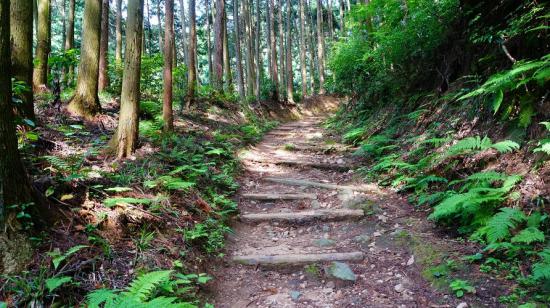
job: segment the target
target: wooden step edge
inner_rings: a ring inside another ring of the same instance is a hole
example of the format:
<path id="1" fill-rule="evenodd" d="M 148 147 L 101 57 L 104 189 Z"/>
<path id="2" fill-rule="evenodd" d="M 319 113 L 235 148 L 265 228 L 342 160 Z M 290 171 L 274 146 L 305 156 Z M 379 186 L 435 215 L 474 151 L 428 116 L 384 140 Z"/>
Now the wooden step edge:
<path id="1" fill-rule="evenodd" d="M 313 200 L 317 199 L 316 194 L 304 193 L 285 193 L 281 194 L 273 193 L 248 193 L 246 194 L 242 194 L 240 198 L 251 200 L 267 201 L 286 200 L 299 200 L 308 199 Z"/>
<path id="2" fill-rule="evenodd" d="M 326 163 L 310 162 L 299 161 L 285 160 L 271 160 L 256 158 L 243 158 L 246 160 L 254 162 L 269 164 L 282 165 L 294 167 L 309 168 L 314 168 L 324 170 L 347 171 L 360 167 L 355 165 L 337 164 Z"/>
<path id="3" fill-rule="evenodd" d="M 339 253 L 295 254 L 271 255 L 254 255 L 236 256 L 232 257 L 232 261 L 240 264 L 249 265 L 274 265 L 297 264 L 339 261 L 362 261 L 365 257 L 363 252 L 356 251 L 356 252 Z"/>
<path id="4" fill-rule="evenodd" d="M 335 190 L 348 190 L 352 191 L 365 192 L 379 194 L 384 194 L 377 186 L 373 185 L 363 185 L 359 186 L 349 185 L 340 185 L 328 183 L 323 183 L 306 180 L 287 178 L 267 177 L 262 179 L 264 180 L 281 184 L 297 186 L 303 186 L 316 187 Z"/>
<path id="5" fill-rule="evenodd" d="M 313 220 L 324 220 L 322 221 L 330 220 L 353 219 L 358 219 L 364 217 L 364 213 L 363 210 L 351 209 L 336 209 L 330 210 L 316 210 L 293 212 L 264 213 L 244 214 L 239 216 L 240 220 L 244 222 L 255 223 L 269 221 L 301 222 Z"/>

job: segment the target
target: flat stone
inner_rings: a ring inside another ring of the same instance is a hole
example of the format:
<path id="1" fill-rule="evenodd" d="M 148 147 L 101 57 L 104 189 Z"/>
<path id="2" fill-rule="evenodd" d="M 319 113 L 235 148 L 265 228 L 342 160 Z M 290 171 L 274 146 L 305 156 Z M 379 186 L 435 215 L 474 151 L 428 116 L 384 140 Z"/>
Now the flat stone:
<path id="1" fill-rule="evenodd" d="M 320 239 L 316 240 L 315 241 L 315 245 L 319 246 L 320 247 L 325 247 L 332 246 L 336 243 L 334 242 L 336 241 L 325 238 Z"/>
<path id="2" fill-rule="evenodd" d="M 293 300 L 295 301 L 299 299 L 299 298 L 302 294 L 301 292 L 297 291 L 290 291 L 289 294 L 292 299 Z"/>
<path id="3" fill-rule="evenodd" d="M 330 267 L 328 269 L 328 275 L 335 278 L 347 281 L 356 281 L 356 277 L 352 270 L 351 269 L 346 263 L 340 262 L 332 262 Z"/>
<path id="4" fill-rule="evenodd" d="M 404 286 L 400 283 L 401 284 L 397 284 L 394 288 L 395 291 L 399 293 L 403 292 L 405 290 Z"/>

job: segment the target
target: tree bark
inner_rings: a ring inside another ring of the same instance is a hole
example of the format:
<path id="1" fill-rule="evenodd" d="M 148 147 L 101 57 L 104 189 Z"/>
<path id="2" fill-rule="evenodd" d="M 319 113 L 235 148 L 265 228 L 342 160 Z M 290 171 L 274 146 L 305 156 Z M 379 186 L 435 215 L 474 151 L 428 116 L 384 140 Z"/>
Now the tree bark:
<path id="1" fill-rule="evenodd" d="M 290 103 L 294 103 L 293 94 L 293 76 L 292 55 L 292 34 L 291 36 L 292 28 L 292 18 L 291 20 L 292 12 L 292 6 L 290 0 L 286 0 L 287 7 L 286 30 L 286 63 L 286 87 L 287 99 Z"/>
<path id="2" fill-rule="evenodd" d="M 318 63 L 319 85 L 319 94 L 325 94 L 324 83 L 324 43 L 323 17 L 323 9 L 321 0 L 317 0 L 317 33 L 318 39 L 317 37 L 318 43 Z"/>
<path id="3" fill-rule="evenodd" d="M 261 17 L 260 4 L 260 0 L 256 0 L 256 22 L 255 45 L 256 67 L 255 93 L 256 99 L 259 103 L 260 98 L 261 86 L 261 79 L 262 75 L 263 67 L 261 60 Z"/>
<path id="4" fill-rule="evenodd" d="M 245 94 L 243 72 L 242 60 L 241 45 L 241 29 L 239 15 L 238 10 L 239 12 L 239 0 L 233 0 L 233 11 L 234 29 L 235 49 L 236 61 L 237 81 L 239 97 L 241 102 L 244 102 L 245 98 Z"/>
<path id="5" fill-rule="evenodd" d="M 183 0 L 179 0 L 180 9 L 180 15 L 182 27 L 181 33 L 183 53 L 183 60 L 186 66 L 189 67 L 189 58 L 188 54 L 189 50 L 187 34 L 186 23 L 185 9 L 184 2 Z"/>
<path id="6" fill-rule="evenodd" d="M 64 48 L 66 52 L 74 48 L 74 36 L 75 20 L 74 22 L 75 16 L 75 0 L 69 0 L 69 10 L 67 18 L 67 26 L 65 39 L 64 44 Z M 65 75 L 65 80 L 68 86 L 72 86 L 74 79 L 74 65 L 70 64 L 68 69 L 68 73 L 66 77 Z"/>
<path id="7" fill-rule="evenodd" d="M 144 0 L 129 0 L 128 5 L 127 31 L 124 64 L 124 76 L 122 84 L 120 116 L 118 127 L 110 144 L 112 148 L 116 150 L 117 156 L 120 159 L 131 156 L 134 152 L 137 146 L 139 129 L 139 112 L 140 90 L 141 64 L 141 59 L 142 49 L 141 38 L 143 31 L 143 10 Z"/>
<path id="8" fill-rule="evenodd" d="M 101 20 L 102 0 L 87 0 L 85 4 L 83 25 L 82 38 L 81 57 L 75 94 L 68 106 L 67 109 L 72 114 L 83 117 L 87 119 L 91 119 L 101 111 L 98 95 L 99 57 L 101 30 Z"/>
<path id="9" fill-rule="evenodd" d="M 309 66 L 310 76 L 309 80 L 311 92 L 313 94 L 317 85 L 315 77 L 315 72 L 316 72 L 315 68 L 317 67 L 316 60 L 316 55 L 315 48 L 316 44 L 315 39 L 316 37 L 315 32 L 315 28 L 313 24 L 313 17 L 311 13 L 309 0 L 305 0 L 305 5 L 308 9 L 307 14 L 307 23 L 308 37 L 307 35 L 309 57 L 310 61 L 309 62 Z"/>
<path id="10" fill-rule="evenodd" d="M 108 65 L 108 54 L 109 32 L 109 6 L 110 0 L 103 0 L 102 12 L 101 23 L 101 30 L 100 49 L 99 68 L 99 72 L 98 89 L 100 92 L 105 90 L 109 86 Z"/>
<path id="11" fill-rule="evenodd" d="M 279 76 L 277 61 L 277 38 L 275 34 L 275 27 L 274 4 L 274 0 L 269 0 L 269 10 L 268 17 L 269 15 L 270 33 L 270 47 L 271 51 L 270 58 L 271 74 L 271 78 L 273 82 L 274 90 L 273 96 L 273 100 L 278 101 L 279 99 Z"/>
<path id="12" fill-rule="evenodd" d="M 224 19 L 223 17 L 225 9 L 225 0 L 216 0 L 216 13 L 214 25 L 214 62 L 213 64 L 214 68 L 213 85 L 214 89 L 219 92 L 223 92 L 223 37 Z"/>
<path id="13" fill-rule="evenodd" d="M 23 269 L 32 254 L 30 243 L 17 222 L 15 211 L 9 208 L 15 205 L 20 206 L 32 202 L 31 187 L 19 154 L 12 106 L 10 38 L 10 0 L 0 0 L 0 122 L 0 177 L 0 274 L 11 274 Z M 31 15 L 31 22 L 27 25 L 32 29 L 32 1 L 21 6 L 30 5 L 30 9 L 23 13 Z"/>
<path id="14" fill-rule="evenodd" d="M 223 34 L 223 58 L 225 78 L 225 82 L 226 88 L 229 92 L 230 94 L 234 90 L 232 82 L 232 78 L 230 58 L 229 51 L 228 37 L 227 26 L 227 12 L 224 11 Z"/>
<path id="15" fill-rule="evenodd" d="M 280 76 L 281 88 L 285 88 L 285 90 L 280 93 L 286 93 L 286 79 L 285 72 L 286 74 L 285 55 L 285 36 L 283 20 L 282 15 L 283 0 L 278 0 L 278 14 L 277 12 L 278 17 L 279 39 L 279 54 L 280 60 L 279 58 Z"/>
<path id="16" fill-rule="evenodd" d="M 247 70 L 246 79 L 246 90 L 247 96 L 253 96 L 255 93 L 254 89 L 255 87 L 255 79 L 253 51 L 253 47 L 252 43 L 253 37 L 251 26 L 250 9 L 250 5 L 248 0 L 243 0 L 242 2 L 244 21 L 244 29 L 245 31 L 244 35 L 245 39 L 245 50 L 246 72 Z"/>
<path id="17" fill-rule="evenodd" d="M 328 10 L 328 17 L 329 33 L 330 41 L 331 43 L 334 39 L 333 20 L 333 15 L 332 0 L 327 0 Z"/>
<path id="18" fill-rule="evenodd" d="M 33 44 L 33 0 L 20 0 L 16 1 L 11 1 L 10 12 L 11 41 L 12 43 L 11 55 L 12 73 L 16 81 L 24 82 L 28 89 L 24 91 L 22 98 L 22 104 L 19 111 L 23 117 L 35 121 L 35 117 L 33 99 L 32 83 L 33 65 L 33 56 L 32 52 Z"/>
<path id="19" fill-rule="evenodd" d="M 339 0 L 339 9 L 340 27 L 340 33 L 344 33 L 345 32 L 345 28 L 344 11 L 345 9 L 344 0 Z"/>
<path id="20" fill-rule="evenodd" d="M 189 0 L 189 11 L 190 33 L 190 37 L 188 55 L 188 81 L 187 106 L 187 110 L 194 103 L 195 99 L 195 90 L 197 82 L 196 67 L 196 48 L 197 42 L 196 19 L 196 13 L 195 0 Z"/>
<path id="21" fill-rule="evenodd" d="M 122 63 L 122 0 L 116 0 L 116 31 L 115 29 L 116 35 L 115 60 L 117 67 L 120 67 Z"/>
<path id="22" fill-rule="evenodd" d="M 305 24 L 305 13 L 304 0 L 300 0 L 300 57 L 302 85 L 302 99 L 307 95 L 307 81 L 306 58 L 306 51 L 307 47 L 305 38 L 306 34 L 305 33 L 306 29 Z"/>
<path id="23" fill-rule="evenodd" d="M 173 66 L 173 47 L 172 49 L 174 16 L 173 10 L 174 6 L 174 0 L 165 0 L 165 36 L 164 40 L 165 44 L 164 49 L 164 84 L 163 105 L 163 109 L 164 131 L 168 132 L 173 130 L 173 110 L 172 106 L 173 96 L 172 72 Z"/>
<path id="24" fill-rule="evenodd" d="M 213 67 L 212 50 L 211 35 L 210 37 L 212 25 L 211 24 L 213 18 L 213 14 L 211 9 L 210 6 L 210 1 L 206 1 L 206 6 L 207 36 L 207 52 L 208 68 L 208 72 L 209 82 L 212 86 L 214 72 Z"/>
<path id="25" fill-rule="evenodd" d="M 51 28 L 50 17 L 50 12 L 51 4 L 50 0 L 38 0 L 38 6 L 37 4 L 38 14 L 37 39 L 36 54 L 36 59 L 37 63 L 33 73 L 33 85 L 35 92 L 41 92 L 47 89 L 48 63 L 48 58 L 51 47 L 50 26 Z"/>
<path id="26" fill-rule="evenodd" d="M 161 11 L 161 0 L 157 0 L 157 17 L 159 36 L 159 52 L 163 53 L 163 45 L 164 47 L 163 38 L 162 20 Z"/>

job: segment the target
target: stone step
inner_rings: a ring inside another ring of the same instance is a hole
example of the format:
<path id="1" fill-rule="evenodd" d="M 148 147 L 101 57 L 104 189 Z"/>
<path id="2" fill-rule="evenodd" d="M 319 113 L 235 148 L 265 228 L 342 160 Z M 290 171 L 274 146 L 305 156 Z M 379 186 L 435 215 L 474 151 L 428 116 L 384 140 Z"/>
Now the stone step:
<path id="1" fill-rule="evenodd" d="M 248 193 L 246 194 L 242 194 L 240 198 L 251 200 L 267 201 L 282 200 L 298 200 L 309 199 L 313 200 L 318 198 L 315 194 L 305 193 L 284 193 L 280 194 L 276 193 Z"/>
<path id="2" fill-rule="evenodd" d="M 273 255 L 255 255 L 235 256 L 231 259 L 234 262 L 247 265 L 292 265 L 297 264 L 338 261 L 361 261 L 365 257 L 363 252 L 355 251 L 357 252 L 339 253 L 329 253 L 307 254 L 295 254 Z"/>
<path id="3" fill-rule="evenodd" d="M 273 160 L 261 158 L 247 158 L 247 160 L 254 162 L 269 164 L 282 165 L 301 168 L 314 168 L 324 170 L 347 171 L 357 168 L 357 166 L 345 164 L 340 164 L 316 162 L 312 162 L 289 160 Z"/>
<path id="4" fill-rule="evenodd" d="M 313 210 L 294 212 L 263 213 L 246 214 L 240 215 L 240 220 L 244 222 L 255 223 L 268 221 L 291 222 L 297 222 L 299 223 L 314 220 L 324 220 L 322 221 L 331 220 L 354 219 L 362 218 L 364 214 L 363 210 L 347 209 L 334 209 L 326 210 L 321 209 L 317 210 Z"/>
<path id="5" fill-rule="evenodd" d="M 286 184 L 284 185 L 303 186 L 316 187 L 335 190 L 344 190 L 364 192 L 372 193 L 377 194 L 382 194 L 382 192 L 379 188 L 374 185 L 362 185 L 358 186 L 352 185 L 340 185 L 328 183 L 323 183 L 306 180 L 298 179 L 287 178 L 269 177 L 265 177 L 264 180 L 277 183 Z"/>

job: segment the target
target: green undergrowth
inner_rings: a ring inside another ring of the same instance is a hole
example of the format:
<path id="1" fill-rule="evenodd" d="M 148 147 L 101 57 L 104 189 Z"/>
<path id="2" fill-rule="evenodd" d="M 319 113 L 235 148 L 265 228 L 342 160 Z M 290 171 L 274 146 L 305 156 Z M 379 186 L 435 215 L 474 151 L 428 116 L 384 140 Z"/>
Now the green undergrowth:
<path id="1" fill-rule="evenodd" d="M 0 299 L 12 306 L 40 305 L 51 306 L 76 306 L 85 303 L 90 307 L 187 307 L 204 306 L 200 288 L 211 279 L 205 272 L 210 268 L 204 262 L 221 257 L 226 235 L 231 232 L 228 221 L 237 211 L 237 205 L 231 198 L 238 188 L 235 176 L 241 168 L 235 157 L 236 150 L 257 140 L 277 123 L 261 119 L 250 113 L 241 125 L 231 121 L 211 123 L 199 114 L 184 119 L 183 123 L 194 123 L 198 127 L 168 134 L 162 133 L 161 106 L 156 101 L 142 101 L 140 135 L 141 147 L 133 160 L 117 161 L 106 157 L 108 135 L 95 136 L 82 125 L 51 125 L 47 128 L 58 135 L 68 147 L 75 150 L 62 153 L 51 153 L 30 159 L 32 171 L 48 179 L 42 188 L 46 197 L 66 212 L 75 222 L 68 225 L 70 234 L 67 239 L 44 233 L 37 234 L 32 238 L 38 250 L 43 252 L 34 266 L 22 274 L 0 277 L 0 293 L 7 297 Z M 22 150 L 32 152 L 34 146 L 32 140 L 20 138 Z M 20 210 L 22 224 L 32 223 L 24 205 Z M 129 264 L 130 274 L 126 268 L 115 265 L 121 262 Z M 93 285 L 88 282 L 89 275 L 96 275 Z"/>

